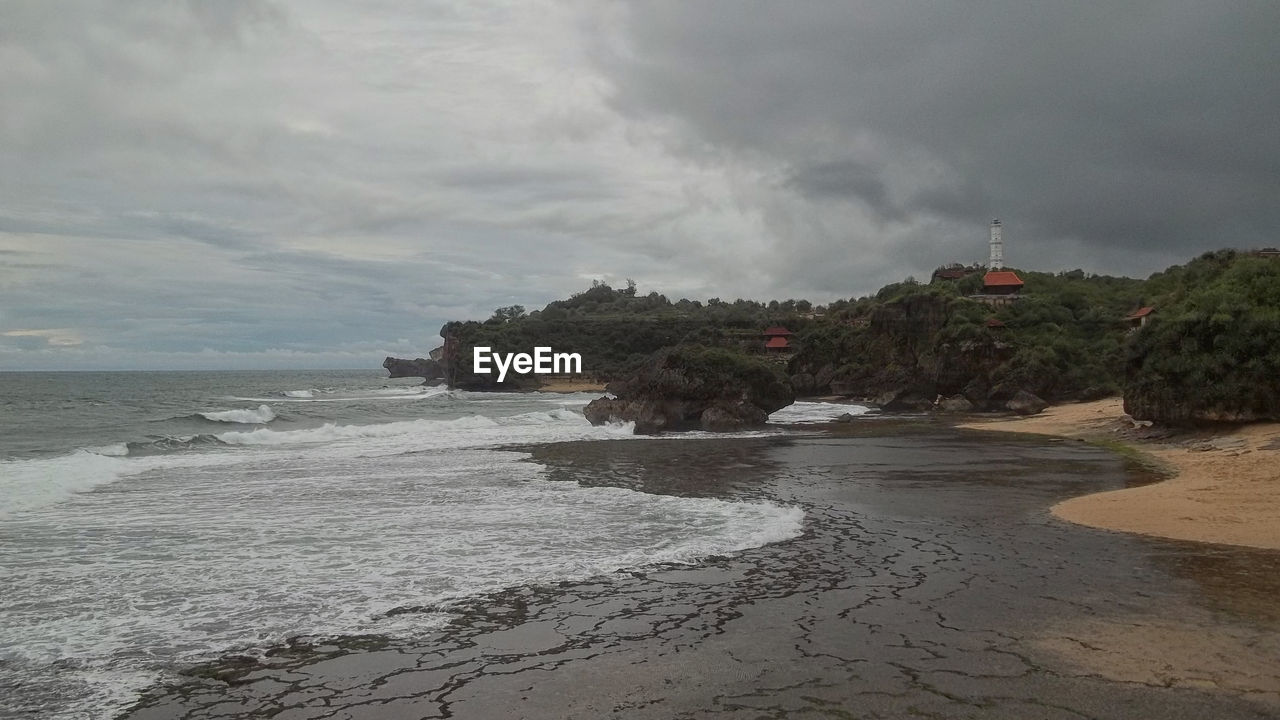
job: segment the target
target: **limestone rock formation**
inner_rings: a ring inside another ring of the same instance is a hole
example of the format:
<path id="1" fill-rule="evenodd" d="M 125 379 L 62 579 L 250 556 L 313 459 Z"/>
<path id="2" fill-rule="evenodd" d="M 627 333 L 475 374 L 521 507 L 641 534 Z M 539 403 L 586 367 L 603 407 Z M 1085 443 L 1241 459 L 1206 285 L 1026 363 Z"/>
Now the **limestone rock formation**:
<path id="1" fill-rule="evenodd" d="M 421 377 L 428 381 L 444 379 L 444 371 L 442 365 L 435 360 L 420 358 L 409 360 L 391 357 L 387 357 L 381 365 L 388 370 L 390 378 Z"/>
<path id="2" fill-rule="evenodd" d="M 946 412 L 965 413 L 974 411 L 974 404 L 962 394 L 941 399 L 937 404 L 937 409 Z"/>
<path id="3" fill-rule="evenodd" d="M 1042 399 L 1035 395 L 1026 391 L 1018 391 L 1012 399 L 1007 402 L 1006 408 L 1020 415 L 1032 415 L 1041 412 L 1048 407 L 1048 403 Z"/>
<path id="4" fill-rule="evenodd" d="M 769 414 L 794 402 L 795 394 L 789 382 L 773 367 L 755 358 L 724 349 L 699 346 L 678 346 L 656 352 L 636 374 L 626 380 L 610 383 L 607 389 L 614 396 L 594 400 L 584 408 L 584 415 L 594 424 L 624 421 L 635 423 L 637 434 L 650 434 L 666 430 L 703 429 L 713 431 L 731 431 L 763 425 Z"/>

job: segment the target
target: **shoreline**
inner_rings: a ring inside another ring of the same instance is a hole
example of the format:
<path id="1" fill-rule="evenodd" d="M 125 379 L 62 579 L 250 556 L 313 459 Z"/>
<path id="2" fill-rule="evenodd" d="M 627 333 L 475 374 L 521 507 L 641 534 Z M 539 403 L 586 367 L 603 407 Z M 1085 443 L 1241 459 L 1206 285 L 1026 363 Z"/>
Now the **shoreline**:
<path id="1" fill-rule="evenodd" d="M 529 582 L 441 606 L 401 606 L 387 616 L 446 611 L 449 623 L 418 632 L 289 641 L 258 656 L 229 655 L 152 686 L 123 717 L 133 720 L 274 716 L 421 717 L 542 719 L 801 716 L 1078 717 L 1118 720 L 1135 716 L 1269 719 L 1280 704 L 1280 677 L 1271 661 L 1279 650 L 1268 599 L 1275 596 L 1275 562 L 1237 549 L 1206 555 L 1187 545 L 1152 554 L 1149 544 L 1102 535 L 1048 520 L 1040 510 L 1055 499 L 1124 482 L 1118 459 L 1083 443 L 1018 442 L 1009 437 L 976 442 L 936 423 L 913 422 L 905 433 L 877 422 L 814 436 L 580 441 L 524 447 L 548 480 L 653 494 L 781 504 L 804 509 L 806 531 L 791 539 L 682 563 L 642 564 L 577 582 Z M 1000 476 L 1012 470 L 1023 480 L 1015 493 Z"/>
<path id="2" fill-rule="evenodd" d="M 966 421 L 957 427 L 976 430 L 1038 434 L 1078 439 L 1107 447 L 1126 455 L 1125 450 L 1138 454 L 1138 460 L 1169 477 L 1149 485 L 1091 494 L 1062 501 L 1049 508 L 1055 518 L 1096 528 L 1180 540 L 1280 551 L 1280 423 L 1259 423 L 1208 430 L 1169 431 L 1164 429 L 1136 427 L 1124 414 L 1120 398 L 1052 407 L 1037 416 Z"/>

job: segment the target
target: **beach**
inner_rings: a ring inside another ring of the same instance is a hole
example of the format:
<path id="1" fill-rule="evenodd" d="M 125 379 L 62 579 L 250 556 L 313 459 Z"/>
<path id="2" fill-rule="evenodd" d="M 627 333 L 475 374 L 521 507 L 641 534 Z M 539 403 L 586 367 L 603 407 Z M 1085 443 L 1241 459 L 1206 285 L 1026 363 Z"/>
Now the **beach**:
<path id="1" fill-rule="evenodd" d="M 522 585 L 446 604 L 397 608 L 398 619 L 447 613 L 447 625 L 394 636 L 299 639 L 251 657 L 237 656 L 187 670 L 184 681 L 152 687 L 126 717 L 135 720 L 253 717 L 300 718 L 899 718 L 1272 718 L 1280 709 L 1280 617 L 1271 600 L 1280 589 L 1277 554 L 1106 533 L 1052 519 L 1046 508 L 1065 499 L 1126 486 L 1135 480 L 1128 460 L 1091 444 L 954 430 L 929 420 L 879 418 L 765 436 L 564 442 L 523 448 L 551 482 L 738 503 L 768 503 L 804 510 L 804 531 L 796 538 L 691 562 L 643 565 L 581 581 Z"/>
<path id="2" fill-rule="evenodd" d="M 1093 441 L 1137 451 L 1146 462 L 1169 477 L 1155 484 L 1114 490 L 1065 500 L 1052 507 L 1055 517 L 1092 527 L 1183 540 L 1280 550 L 1280 423 L 1260 423 L 1203 430 L 1175 432 L 1138 426 L 1125 418 L 1119 397 L 1100 401 L 1051 407 L 1039 415 L 1023 418 L 1003 418 L 967 422 L 962 427 L 992 431 L 1033 433 Z"/>

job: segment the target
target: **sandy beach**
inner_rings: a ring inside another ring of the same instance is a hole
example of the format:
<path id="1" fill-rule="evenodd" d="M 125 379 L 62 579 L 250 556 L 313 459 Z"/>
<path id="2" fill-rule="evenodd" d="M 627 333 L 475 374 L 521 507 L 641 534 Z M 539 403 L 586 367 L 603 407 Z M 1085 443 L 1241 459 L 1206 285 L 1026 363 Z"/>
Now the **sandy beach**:
<path id="1" fill-rule="evenodd" d="M 1087 526 L 1174 539 L 1280 550 L 1280 423 L 1261 423 L 1220 429 L 1174 432 L 1153 428 L 1134 427 L 1124 414 L 1119 397 L 1093 402 L 1054 407 L 1037 416 L 968 422 L 960 427 L 982 430 L 1044 434 L 1125 446 L 1137 450 L 1146 462 L 1171 475 L 1167 480 L 1146 486 L 1109 491 L 1067 500 L 1052 506 L 1054 516 Z"/>

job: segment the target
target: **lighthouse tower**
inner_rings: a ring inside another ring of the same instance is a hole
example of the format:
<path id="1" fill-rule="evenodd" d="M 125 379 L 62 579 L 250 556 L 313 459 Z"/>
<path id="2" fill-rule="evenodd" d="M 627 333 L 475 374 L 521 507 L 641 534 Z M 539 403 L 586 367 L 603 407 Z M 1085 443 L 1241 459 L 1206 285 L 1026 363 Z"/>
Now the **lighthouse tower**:
<path id="1" fill-rule="evenodd" d="M 1003 267 L 1003 254 L 1002 227 L 1000 219 L 992 219 L 990 227 L 990 249 L 989 270 L 1001 270 Z"/>

